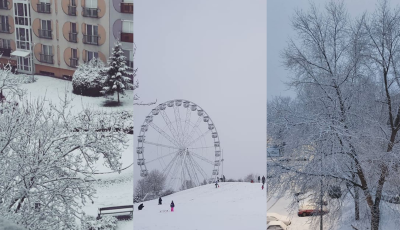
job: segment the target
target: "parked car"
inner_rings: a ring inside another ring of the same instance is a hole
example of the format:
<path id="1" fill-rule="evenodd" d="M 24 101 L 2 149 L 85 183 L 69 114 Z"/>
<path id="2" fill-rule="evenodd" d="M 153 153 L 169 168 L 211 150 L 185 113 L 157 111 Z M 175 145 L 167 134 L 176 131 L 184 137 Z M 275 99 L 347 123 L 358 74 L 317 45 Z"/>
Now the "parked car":
<path id="1" fill-rule="evenodd" d="M 267 230 L 286 230 L 288 229 L 286 225 L 281 221 L 271 221 L 271 223 L 270 221 L 268 225 L 267 223 Z"/>
<path id="2" fill-rule="evenodd" d="M 298 215 L 300 217 L 311 216 L 316 215 L 320 215 L 321 213 L 321 208 L 319 205 L 315 204 L 310 204 L 302 206 L 299 208 Z M 326 208 L 328 207 L 323 206 L 322 211 L 322 215 L 329 213 L 329 210 Z"/>
<path id="3" fill-rule="evenodd" d="M 276 213 L 267 213 L 267 224 L 268 224 L 273 221 L 279 221 L 283 222 L 287 226 L 291 224 L 291 221 L 287 219 L 289 218 L 286 216 L 281 215 Z"/>

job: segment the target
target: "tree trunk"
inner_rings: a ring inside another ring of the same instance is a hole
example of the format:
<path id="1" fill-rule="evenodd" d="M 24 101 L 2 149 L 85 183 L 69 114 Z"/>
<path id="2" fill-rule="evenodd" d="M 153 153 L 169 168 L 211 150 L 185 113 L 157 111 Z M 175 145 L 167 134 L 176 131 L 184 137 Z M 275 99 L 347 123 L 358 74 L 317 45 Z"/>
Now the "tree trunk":
<path id="1" fill-rule="evenodd" d="M 371 230 L 379 230 L 380 218 L 380 209 L 379 204 L 374 204 L 372 209 L 371 212 Z"/>
<path id="2" fill-rule="evenodd" d="M 359 210 L 359 191 L 358 187 L 354 187 L 354 192 L 355 196 L 354 194 L 355 210 L 355 220 L 359 220 L 360 219 Z"/>
<path id="3" fill-rule="evenodd" d="M 118 101 L 118 105 L 120 102 L 119 91 L 117 91 Z"/>

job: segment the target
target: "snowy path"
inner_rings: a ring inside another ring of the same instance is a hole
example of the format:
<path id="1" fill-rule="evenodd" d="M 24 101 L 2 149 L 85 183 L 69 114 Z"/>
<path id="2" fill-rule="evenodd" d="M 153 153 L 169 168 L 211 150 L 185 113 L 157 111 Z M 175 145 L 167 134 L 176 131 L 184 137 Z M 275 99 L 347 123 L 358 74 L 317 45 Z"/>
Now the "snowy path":
<path id="1" fill-rule="evenodd" d="M 265 190 L 261 190 L 261 184 L 241 183 L 227 183 L 220 183 L 220 187 L 217 190 L 213 184 L 202 186 L 173 194 L 169 196 L 163 197 L 163 205 L 159 206 L 157 200 L 153 200 L 144 202 L 144 208 L 141 212 L 137 210 L 137 205 L 135 205 L 134 218 L 134 230 L 207 230 L 211 229 L 230 230 L 259 230 L 266 229 L 266 219 L 265 215 L 266 211 L 266 194 Z M 169 205 L 173 199 L 176 207 L 174 212 L 159 212 L 162 210 L 170 210 Z"/>

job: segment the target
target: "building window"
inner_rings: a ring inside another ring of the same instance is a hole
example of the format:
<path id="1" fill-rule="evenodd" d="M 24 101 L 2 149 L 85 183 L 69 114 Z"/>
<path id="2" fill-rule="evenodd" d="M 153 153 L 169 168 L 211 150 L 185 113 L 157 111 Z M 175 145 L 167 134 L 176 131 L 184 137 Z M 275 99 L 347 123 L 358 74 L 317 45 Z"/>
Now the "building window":
<path id="1" fill-rule="evenodd" d="M 50 45 L 42 45 L 42 53 L 40 55 L 40 61 L 44 63 L 53 64 L 53 55 L 52 46 Z"/>
<path id="2" fill-rule="evenodd" d="M 10 28 L 8 16 L 3 16 L 2 14 L 0 17 L 0 32 L 3 33 L 10 33 Z"/>
<path id="3" fill-rule="evenodd" d="M 68 15 L 75 16 L 76 16 L 76 0 L 70 0 L 70 2 L 68 8 Z"/>
<path id="4" fill-rule="evenodd" d="M 75 69 L 78 65 L 78 60 L 77 53 L 78 53 L 77 49 L 75 49 L 71 48 L 71 52 L 70 65 L 71 67 L 75 67 Z"/>
<path id="5" fill-rule="evenodd" d="M 11 40 L 7 39 L 0 39 L 0 54 L 5 57 L 10 57 L 11 51 Z"/>
<path id="6" fill-rule="evenodd" d="M 28 12 L 28 4 L 26 3 L 15 3 L 15 8 L 14 6 L 15 12 L 15 23 L 18 25 L 23 25 L 28 26 L 30 25 L 29 21 Z"/>
<path id="7" fill-rule="evenodd" d="M 0 9 L 8 9 L 8 0 L 0 0 Z"/>
<path id="8" fill-rule="evenodd" d="M 17 39 L 17 48 L 19 49 L 23 49 L 30 50 L 29 44 L 30 38 L 30 29 L 24 28 L 18 28 L 16 29 Z"/>
<path id="9" fill-rule="evenodd" d="M 85 2 L 85 6 L 83 10 L 83 16 L 86 17 L 92 17 L 97 18 L 98 16 L 98 6 L 97 1 L 99 0 L 86 0 Z"/>
<path id="10" fill-rule="evenodd" d="M 86 35 L 83 36 L 83 43 L 87 44 L 98 45 L 99 45 L 99 39 L 98 30 L 98 26 L 96 25 L 87 25 L 86 28 Z"/>
<path id="11" fill-rule="evenodd" d="M 37 11 L 40 13 L 51 13 L 51 9 L 50 0 L 40 0 L 40 1 L 37 5 Z"/>
<path id="12" fill-rule="evenodd" d="M 87 51 L 86 52 L 86 62 L 88 62 L 92 59 L 94 58 L 98 58 L 98 54 L 97 52 Z"/>
<path id="13" fill-rule="evenodd" d="M 77 34 L 78 36 L 77 29 L 77 24 L 75 23 L 71 23 L 70 26 L 71 26 L 69 36 L 69 41 L 72 42 L 77 43 Z"/>
<path id="14" fill-rule="evenodd" d="M 128 21 L 122 21 L 122 26 L 121 39 L 119 39 L 123 42 L 128 42 L 133 43 L 133 21 Z"/>
<path id="15" fill-rule="evenodd" d="M 39 37 L 41 38 L 52 39 L 51 21 L 52 20 L 41 20 L 41 29 L 39 29 Z"/>
<path id="16" fill-rule="evenodd" d="M 123 0 L 123 2 L 121 4 L 121 13 L 126 13 L 133 14 L 133 0 Z"/>

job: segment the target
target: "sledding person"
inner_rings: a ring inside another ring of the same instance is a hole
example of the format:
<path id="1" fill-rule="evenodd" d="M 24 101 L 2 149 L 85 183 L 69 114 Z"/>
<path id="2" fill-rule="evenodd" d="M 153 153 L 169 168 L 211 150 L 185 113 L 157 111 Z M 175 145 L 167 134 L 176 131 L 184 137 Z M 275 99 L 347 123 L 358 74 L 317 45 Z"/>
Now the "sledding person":
<path id="1" fill-rule="evenodd" d="M 158 205 L 162 205 L 162 198 L 160 196 L 159 199 Z"/>
<path id="2" fill-rule="evenodd" d="M 258 176 L 258 183 L 260 183 L 260 176 Z"/>
<path id="3" fill-rule="evenodd" d="M 264 185 L 265 181 L 265 176 L 263 176 L 262 178 L 262 182 Z"/>
<path id="4" fill-rule="evenodd" d="M 170 205 L 171 209 L 171 212 L 175 211 L 174 210 L 174 206 L 175 207 L 173 200 Z"/>
<path id="5" fill-rule="evenodd" d="M 144 206 L 143 203 L 138 206 L 138 210 L 142 210 Z"/>

